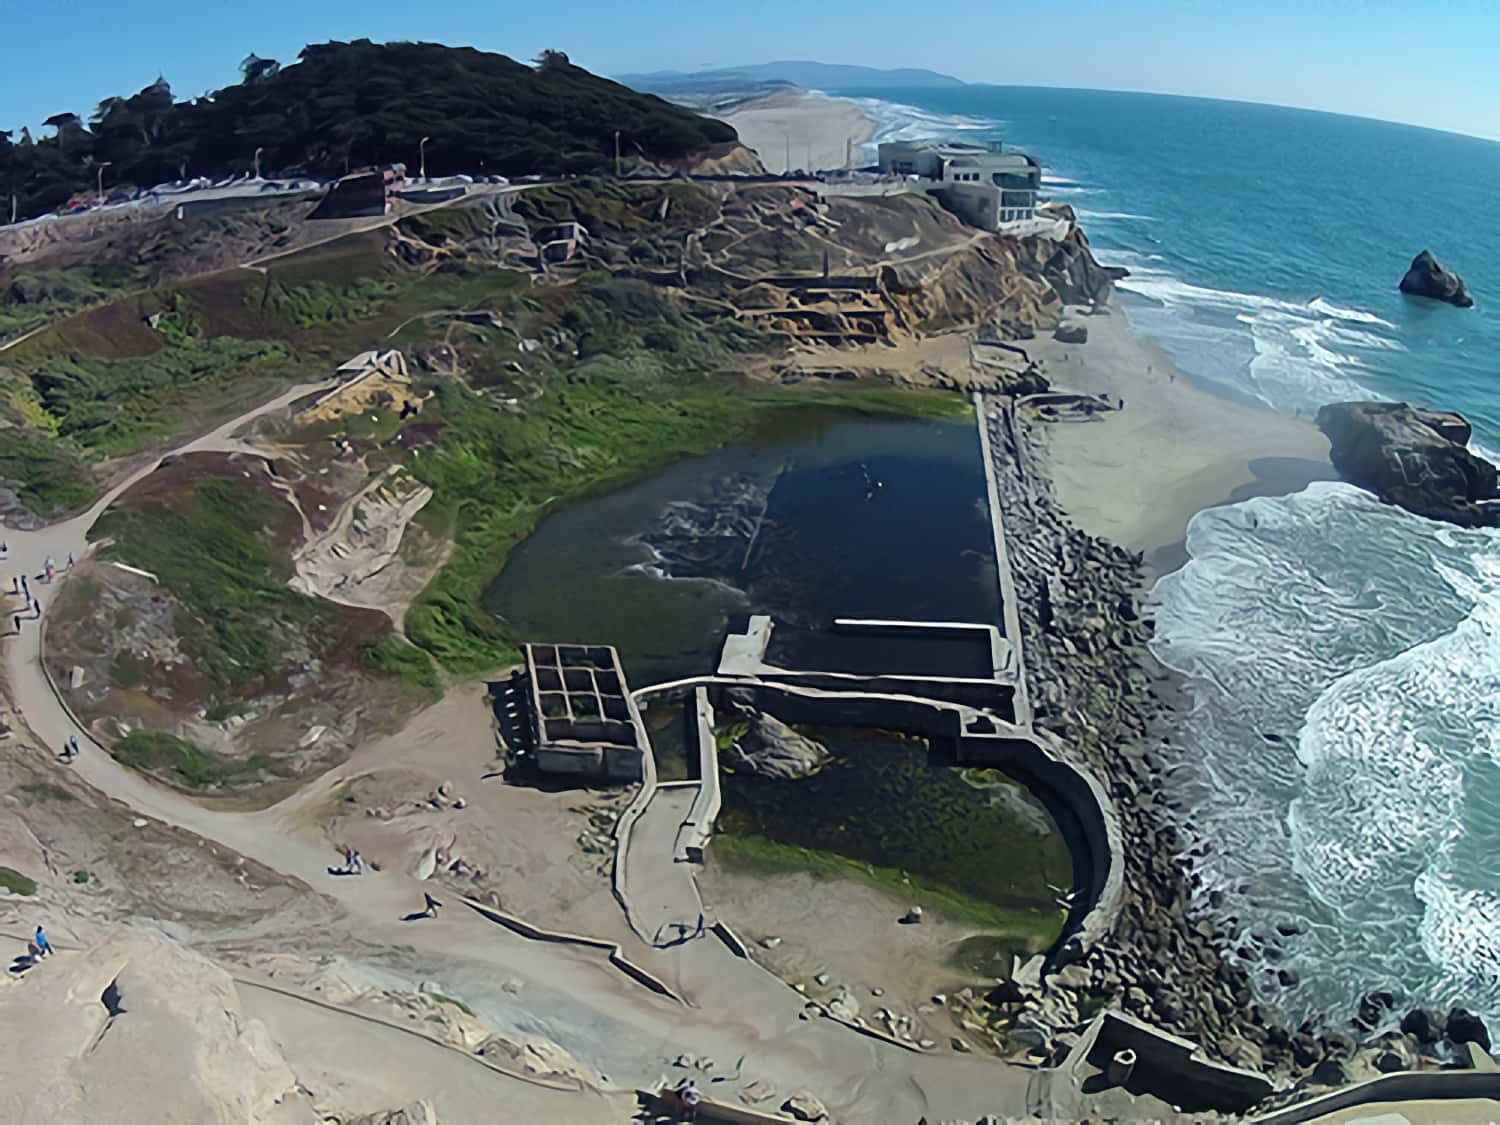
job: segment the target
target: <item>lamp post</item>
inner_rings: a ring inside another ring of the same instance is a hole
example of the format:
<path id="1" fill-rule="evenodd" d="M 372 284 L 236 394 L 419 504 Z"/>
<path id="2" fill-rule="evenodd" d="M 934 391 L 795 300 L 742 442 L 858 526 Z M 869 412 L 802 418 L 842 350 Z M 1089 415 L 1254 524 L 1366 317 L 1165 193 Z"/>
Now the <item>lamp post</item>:
<path id="1" fill-rule="evenodd" d="M 621 172 L 620 135 L 620 130 L 615 130 L 613 135 L 614 143 L 614 154 L 615 172 L 616 178 L 620 178 Z"/>
<path id="2" fill-rule="evenodd" d="M 98 201 L 103 203 L 102 181 L 104 170 L 113 163 L 107 160 L 96 165 L 96 182 Z"/>
<path id="3" fill-rule="evenodd" d="M 425 135 L 419 142 L 419 162 L 420 170 L 419 175 L 424 184 L 427 180 L 425 169 L 425 146 L 431 138 Z"/>
<path id="4" fill-rule="evenodd" d="M 260 178 L 260 168 L 261 156 L 263 152 L 263 147 L 257 147 L 254 153 L 253 161 L 254 165 L 253 179 L 258 181 Z"/>

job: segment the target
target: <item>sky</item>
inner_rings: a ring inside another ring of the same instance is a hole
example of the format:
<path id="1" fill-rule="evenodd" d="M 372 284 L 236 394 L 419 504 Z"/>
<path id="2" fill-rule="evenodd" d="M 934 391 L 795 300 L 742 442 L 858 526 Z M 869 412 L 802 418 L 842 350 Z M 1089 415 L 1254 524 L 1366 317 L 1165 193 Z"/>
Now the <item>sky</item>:
<path id="1" fill-rule="evenodd" d="M 85 116 L 104 96 L 134 92 L 164 74 L 179 97 L 195 96 L 237 80 L 239 60 L 252 53 L 290 62 L 305 43 L 334 39 L 421 40 L 470 45 L 528 60 L 547 47 L 563 50 L 578 64 L 604 74 L 735 65 L 792 58 L 867 65 L 927 67 L 975 82 L 1147 91 L 1247 100 L 1361 115 L 1500 139 L 1500 1 L 1477 0 L 1079 0 L 1053 5 L 1007 0 L 950 0 L 932 5 L 905 0 L 809 3 L 804 0 L 417 0 L 26 0 L 0 0 L 0 128 L 20 128 L 67 109 Z"/>

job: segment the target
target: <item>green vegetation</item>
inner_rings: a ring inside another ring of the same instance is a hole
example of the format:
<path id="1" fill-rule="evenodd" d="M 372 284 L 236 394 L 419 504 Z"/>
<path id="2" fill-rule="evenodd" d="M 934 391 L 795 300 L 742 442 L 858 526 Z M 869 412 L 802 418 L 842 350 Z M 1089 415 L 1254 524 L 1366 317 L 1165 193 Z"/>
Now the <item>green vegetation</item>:
<path id="1" fill-rule="evenodd" d="M 204 337 L 179 315 L 163 314 L 157 325 L 164 346 L 151 354 L 110 357 L 82 352 L 52 354 L 36 364 L 30 378 L 49 416 L 55 419 L 59 435 L 94 453 L 107 455 L 127 451 L 174 432 L 184 417 L 203 410 L 208 402 L 224 395 L 223 381 L 232 376 L 238 383 L 266 383 L 287 373 L 291 355 L 280 343 L 223 336 Z"/>
<path id="2" fill-rule="evenodd" d="M 22 793 L 36 800 L 52 800 L 63 802 L 78 800 L 75 795 L 56 783 L 45 781 L 23 783 L 19 788 Z"/>
<path id="3" fill-rule="evenodd" d="M 27 896 L 35 895 L 37 887 L 35 881 L 9 867 L 0 866 L 0 886 L 10 893 Z"/>
<path id="4" fill-rule="evenodd" d="M 23 506 L 44 515 L 54 515 L 86 506 L 93 498 L 95 490 L 90 474 L 83 460 L 69 444 L 60 443 L 48 434 L 0 424 L 0 483 L 15 491 Z"/>
<path id="5" fill-rule="evenodd" d="M 82 869 L 72 872 L 72 881 L 76 884 L 80 885 L 89 883 L 91 877 L 89 871 Z"/>
<path id="6" fill-rule="evenodd" d="M 994 931 L 993 937 L 1017 943 L 1029 953 L 1045 949 L 1055 936 L 1064 916 L 1034 911 L 1010 909 L 969 896 L 953 888 L 900 870 L 860 862 L 828 851 L 781 844 L 758 835 L 716 834 L 710 847 L 711 857 L 728 869 L 763 877 L 803 873 L 819 879 L 855 879 L 890 893 L 901 908 L 915 903 L 953 920 Z"/>
<path id="7" fill-rule="evenodd" d="M 714 736 L 717 749 L 722 753 L 729 750 L 734 744 L 748 732 L 749 724 L 745 719 L 733 722 L 717 724 L 714 728 Z"/>
<path id="8" fill-rule="evenodd" d="M 105 554 L 152 572 L 180 606 L 174 627 L 206 688 L 209 715 L 222 719 L 236 712 L 238 699 L 280 686 L 287 673 L 287 647 L 294 634 L 324 661 L 355 665 L 371 673 L 397 679 L 427 699 L 437 690 L 436 675 L 429 656 L 392 634 L 380 615 L 350 609 L 299 593 L 286 585 L 293 568 L 284 545 L 296 520 L 282 497 L 249 485 L 239 477 L 183 474 L 183 479 L 163 481 L 161 491 L 144 502 L 112 508 L 91 531 L 95 537 L 113 539 Z M 133 686 L 146 680 L 148 672 L 133 656 L 119 655 L 111 673 L 122 686 Z M 172 766 L 185 777 L 201 765 L 193 760 L 186 767 Z"/>
<path id="9" fill-rule="evenodd" d="M 183 739 L 169 733 L 153 730 L 138 730 L 126 735 L 111 748 L 111 755 L 121 763 L 144 772 L 168 777 L 173 781 L 193 787 L 201 787 L 222 783 L 234 772 L 233 767 Z"/>
<path id="10" fill-rule="evenodd" d="M 241 82 L 190 102 L 177 102 L 164 79 L 128 97 L 105 98 L 85 123 L 76 113 L 57 113 L 45 123 L 55 134 L 41 139 L 0 131 L 0 181 L 15 186 L 23 216 L 59 207 L 72 197 L 93 195 L 97 163 L 110 163 L 106 185 L 124 183 L 144 187 L 188 176 L 250 171 L 258 149 L 265 169 L 304 167 L 318 175 L 335 176 L 360 166 L 415 161 L 424 136 L 428 173 L 580 173 L 612 166 L 616 131 L 629 159 L 671 160 L 737 138 L 732 127 L 589 73 L 549 50 L 535 69 L 498 54 L 428 43 L 377 44 L 364 40 L 308 45 L 293 66 L 251 56 L 243 61 Z"/>

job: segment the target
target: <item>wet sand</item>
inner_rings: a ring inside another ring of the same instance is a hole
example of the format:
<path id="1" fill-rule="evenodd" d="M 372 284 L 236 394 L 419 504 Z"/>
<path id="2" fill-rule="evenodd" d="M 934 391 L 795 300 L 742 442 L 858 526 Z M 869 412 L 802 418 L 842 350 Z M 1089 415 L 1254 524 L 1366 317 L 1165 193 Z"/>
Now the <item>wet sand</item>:
<path id="1" fill-rule="evenodd" d="M 1053 423 L 1032 428 L 1041 434 L 1058 502 L 1081 529 L 1142 553 L 1157 574 L 1182 563 L 1181 543 L 1188 523 L 1198 511 L 1233 500 L 1297 491 L 1312 479 L 1333 479 L 1326 440 L 1311 422 L 1217 395 L 1178 372 L 1161 350 L 1130 332 L 1127 312 L 1114 300 L 1107 314 L 1082 317 L 1090 330 L 1087 344 L 1063 344 L 1049 337 L 1026 342 L 1028 353 L 1042 361 L 1053 388 L 1107 395 L 1125 407 L 1087 421 Z"/>

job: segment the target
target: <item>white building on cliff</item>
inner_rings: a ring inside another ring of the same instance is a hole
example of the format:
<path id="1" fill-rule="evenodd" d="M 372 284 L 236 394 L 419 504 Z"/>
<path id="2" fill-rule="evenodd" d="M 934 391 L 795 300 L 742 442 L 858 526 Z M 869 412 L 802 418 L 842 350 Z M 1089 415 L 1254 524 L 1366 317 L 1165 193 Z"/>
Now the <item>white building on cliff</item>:
<path id="1" fill-rule="evenodd" d="M 967 223 L 986 230 L 1000 230 L 1010 224 L 1034 219 L 1041 182 L 1041 163 L 1035 156 L 1015 151 L 1003 151 L 998 141 L 989 147 L 957 143 L 919 142 L 882 142 L 878 147 L 880 171 L 893 175 L 914 176 L 934 182 L 926 191 Z"/>

